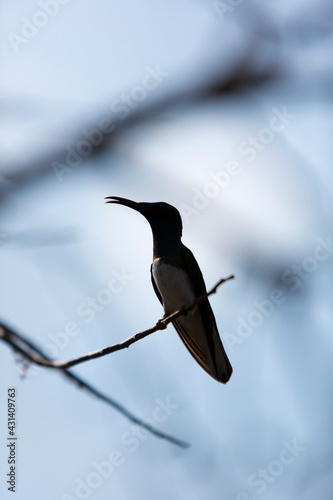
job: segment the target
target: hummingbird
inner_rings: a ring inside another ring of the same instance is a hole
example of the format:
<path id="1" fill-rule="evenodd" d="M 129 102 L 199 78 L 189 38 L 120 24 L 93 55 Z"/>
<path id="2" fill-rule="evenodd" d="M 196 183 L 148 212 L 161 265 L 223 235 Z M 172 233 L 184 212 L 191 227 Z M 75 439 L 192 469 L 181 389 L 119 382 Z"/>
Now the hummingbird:
<path id="1" fill-rule="evenodd" d="M 192 252 L 181 241 L 183 225 L 179 211 L 173 206 L 164 202 L 137 202 L 121 197 L 110 196 L 105 198 L 107 203 L 113 203 L 126 206 L 142 214 L 150 224 L 153 237 L 153 260 L 150 271 L 153 288 L 164 310 L 164 317 L 195 301 L 196 298 L 207 293 L 205 282 L 199 266 Z M 232 368 L 220 338 L 214 314 L 207 298 L 185 315 L 180 316 L 172 322 L 179 336 L 188 350 L 201 367 L 212 377 L 219 382 L 226 384 L 232 375 Z"/>

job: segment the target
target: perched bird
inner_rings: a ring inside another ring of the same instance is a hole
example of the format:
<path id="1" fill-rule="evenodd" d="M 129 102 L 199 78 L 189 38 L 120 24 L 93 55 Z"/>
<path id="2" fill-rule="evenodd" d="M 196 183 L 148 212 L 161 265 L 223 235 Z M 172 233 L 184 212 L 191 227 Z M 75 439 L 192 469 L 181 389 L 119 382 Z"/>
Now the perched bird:
<path id="1" fill-rule="evenodd" d="M 151 266 L 151 278 L 155 292 L 163 307 L 166 316 L 193 302 L 196 298 L 206 293 L 206 286 L 199 266 L 191 251 L 181 243 L 182 229 L 182 222 L 180 214 L 176 208 L 164 202 L 152 203 L 136 202 L 123 198 L 113 196 L 105 198 L 108 203 L 114 203 L 126 206 L 135 210 L 143 215 L 148 221 L 151 227 L 153 236 L 153 262 Z M 193 357 L 207 373 L 219 382 L 225 383 L 231 378 L 232 368 L 221 341 L 212 309 L 207 299 L 186 314 L 173 321 L 174 326 L 181 339 Z"/>

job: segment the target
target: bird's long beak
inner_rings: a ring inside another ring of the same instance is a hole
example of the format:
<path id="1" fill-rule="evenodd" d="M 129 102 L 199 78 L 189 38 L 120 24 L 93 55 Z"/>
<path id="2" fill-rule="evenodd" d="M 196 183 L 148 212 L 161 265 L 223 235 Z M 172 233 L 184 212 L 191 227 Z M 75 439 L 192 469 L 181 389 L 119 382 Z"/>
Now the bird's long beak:
<path id="1" fill-rule="evenodd" d="M 111 203 L 120 204 L 126 206 L 135 210 L 141 213 L 142 211 L 140 204 L 141 206 L 141 204 L 131 200 L 124 198 L 112 196 L 108 196 L 110 197 L 105 197 L 106 203 Z"/>
<path id="2" fill-rule="evenodd" d="M 138 212 L 144 216 L 148 221 L 151 225 L 151 215 L 153 211 L 152 208 L 154 205 L 153 203 L 137 202 L 125 198 L 113 196 L 105 197 L 106 203 L 113 203 L 123 205 L 128 207 Z"/>

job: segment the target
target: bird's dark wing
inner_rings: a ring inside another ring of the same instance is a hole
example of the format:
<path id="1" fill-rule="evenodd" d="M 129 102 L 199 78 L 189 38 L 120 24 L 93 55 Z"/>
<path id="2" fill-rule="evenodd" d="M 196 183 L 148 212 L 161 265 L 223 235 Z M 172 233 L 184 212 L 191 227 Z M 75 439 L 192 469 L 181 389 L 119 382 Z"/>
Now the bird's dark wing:
<path id="1" fill-rule="evenodd" d="M 232 373 L 232 368 L 224 349 L 218 331 L 214 315 L 208 300 L 208 299 L 199 305 L 196 310 L 188 315 L 173 322 L 175 328 L 180 337 L 189 351 L 202 368 L 214 378 L 220 382 L 225 383 L 229 380 Z M 195 258 L 190 250 L 182 244 L 180 251 L 182 267 L 190 278 L 196 298 L 206 293 L 206 288 L 202 274 Z"/>

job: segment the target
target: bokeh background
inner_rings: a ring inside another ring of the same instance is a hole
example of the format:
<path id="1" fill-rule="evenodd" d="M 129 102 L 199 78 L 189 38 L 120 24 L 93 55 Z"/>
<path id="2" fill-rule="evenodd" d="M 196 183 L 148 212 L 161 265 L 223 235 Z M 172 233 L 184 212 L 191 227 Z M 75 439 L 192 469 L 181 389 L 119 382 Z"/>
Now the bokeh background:
<path id="1" fill-rule="evenodd" d="M 332 3 L 328 0 L 267 2 L 263 0 L 187 1 L 26 0 L 22 2 L 3 1 L 0 6 L 1 53 L 0 104 L 0 312 L 2 320 L 30 338 L 56 359 L 67 359 L 122 340 L 154 324 L 163 313 L 151 287 L 149 269 L 152 252 L 150 227 L 142 216 L 124 207 L 104 204 L 104 196 L 117 195 L 140 201 L 165 201 L 177 206 L 183 217 L 183 242 L 195 252 L 209 288 L 221 277 L 234 273 L 237 279 L 221 287 L 211 302 L 234 373 L 226 387 L 214 381 L 195 363 L 171 327 L 113 355 L 77 367 L 73 371 L 160 429 L 192 444 L 187 451 L 146 433 L 109 407 L 72 385 L 58 373 L 24 366 L 4 343 L 0 347 L 0 440 L 1 498 L 13 498 L 7 488 L 7 390 L 14 385 L 17 393 L 17 499 L 155 499 L 270 500 L 331 500 L 333 491 L 332 400 L 332 280 L 333 258 L 332 211 L 332 100 L 333 68 Z"/>

